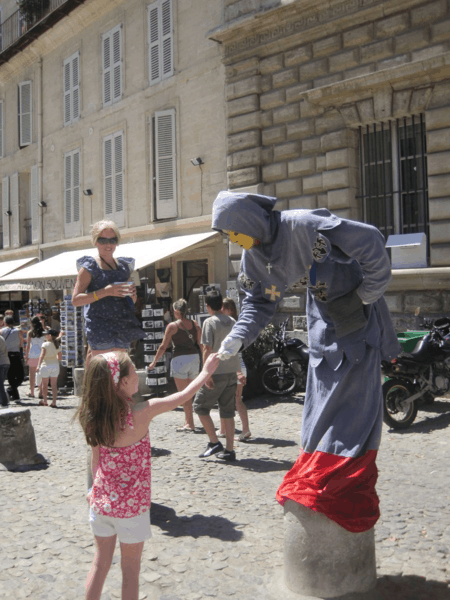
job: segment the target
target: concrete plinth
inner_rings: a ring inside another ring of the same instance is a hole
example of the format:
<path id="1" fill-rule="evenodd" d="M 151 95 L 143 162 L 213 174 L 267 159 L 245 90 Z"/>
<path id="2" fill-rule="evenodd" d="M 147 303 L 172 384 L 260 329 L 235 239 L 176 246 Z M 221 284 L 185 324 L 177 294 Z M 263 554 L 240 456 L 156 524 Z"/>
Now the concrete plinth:
<path id="1" fill-rule="evenodd" d="M 23 466 L 40 464 L 48 462 L 42 455 L 37 453 L 36 441 L 33 427 L 31 423 L 31 413 L 29 409 L 23 408 L 0 409 L 0 470 L 14 470 Z"/>
<path id="2" fill-rule="evenodd" d="M 138 370 L 139 384 L 138 392 L 133 396 L 134 402 L 141 402 L 145 400 L 144 395 L 147 395 L 151 392 L 146 383 L 146 377 L 147 375 L 145 370 Z M 74 394 L 77 396 L 81 396 L 82 392 L 82 384 L 84 373 L 84 368 L 73 368 Z"/>
<path id="3" fill-rule="evenodd" d="M 309 509 L 289 499 L 284 505 L 285 517 L 284 583 L 289 590 L 299 595 L 298 598 L 365 600 L 372 596 L 376 583 L 375 539 L 373 529 L 362 533 L 351 533 L 335 523 L 322 514 Z"/>

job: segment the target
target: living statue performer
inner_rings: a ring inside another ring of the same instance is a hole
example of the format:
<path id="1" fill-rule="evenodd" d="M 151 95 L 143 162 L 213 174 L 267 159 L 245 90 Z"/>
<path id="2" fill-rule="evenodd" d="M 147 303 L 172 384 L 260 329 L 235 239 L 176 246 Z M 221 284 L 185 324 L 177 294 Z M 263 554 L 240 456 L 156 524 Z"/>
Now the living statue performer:
<path id="1" fill-rule="evenodd" d="M 276 496 L 281 505 L 289 499 L 324 514 L 351 532 L 362 532 L 373 527 L 379 516 L 379 503 L 375 488 L 377 476 L 376 458 L 381 436 L 383 412 L 380 369 L 381 359 L 390 360 L 401 351 L 383 295 L 392 276 L 383 236 L 375 227 L 335 216 L 326 209 L 274 211 L 277 199 L 260 195 L 222 191 L 213 204 L 212 228 L 225 233 L 244 248 L 238 281 L 245 292 L 241 313 L 231 332 L 223 342 L 219 352 L 226 358 L 251 344 L 273 317 L 289 286 L 299 282 L 307 288 L 307 316 L 310 356 L 301 435 L 302 450 L 293 468 L 286 474 Z"/>

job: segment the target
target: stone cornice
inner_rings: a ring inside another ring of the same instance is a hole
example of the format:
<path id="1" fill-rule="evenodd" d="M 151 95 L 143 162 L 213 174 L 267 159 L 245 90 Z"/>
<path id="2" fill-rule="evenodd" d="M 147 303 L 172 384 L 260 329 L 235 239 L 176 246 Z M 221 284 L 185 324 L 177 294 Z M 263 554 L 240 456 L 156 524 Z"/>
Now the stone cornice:
<path id="1" fill-rule="evenodd" d="M 0 66 L 0 85 L 5 85 L 24 70 L 35 64 L 38 59 L 49 54 L 62 45 L 66 44 L 68 40 L 77 35 L 120 5 L 126 4 L 127 0 L 87 0 L 54 26 L 40 36 L 23 50 L 14 56 L 7 62 Z"/>
<path id="2" fill-rule="evenodd" d="M 410 269 L 398 269 L 392 270 L 392 279 L 387 290 L 389 292 L 397 291 L 430 290 L 448 290 L 450 285 L 450 267 L 431 267 L 433 268 Z"/>
<path id="3" fill-rule="evenodd" d="M 225 24 L 209 32 L 207 37 L 224 45 L 224 62 L 228 63 L 256 53 L 257 49 L 266 49 L 266 53 L 276 50 L 277 42 L 287 46 L 287 38 L 292 38 L 292 44 L 306 43 L 310 40 L 328 35 L 367 20 L 372 21 L 394 13 L 406 10 L 416 5 L 423 4 L 423 0 L 353 0 L 288 0 L 288 4 L 263 11 L 259 11 Z M 267 50 L 266 46 L 272 49 Z"/>

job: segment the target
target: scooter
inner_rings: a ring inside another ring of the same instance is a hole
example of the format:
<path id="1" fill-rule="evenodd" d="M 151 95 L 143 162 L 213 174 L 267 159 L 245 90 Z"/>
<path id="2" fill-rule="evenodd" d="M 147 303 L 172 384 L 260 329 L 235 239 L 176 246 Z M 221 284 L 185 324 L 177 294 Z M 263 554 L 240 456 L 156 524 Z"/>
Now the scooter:
<path id="1" fill-rule="evenodd" d="M 436 397 L 444 395 L 450 390 L 450 319 L 445 317 L 424 324 L 432 329 L 417 343 L 412 353 L 403 352 L 396 358 L 390 361 L 382 361 L 382 373 L 388 378 L 383 385 L 384 422 L 393 429 L 406 429 L 414 422 L 420 405 L 433 402 Z"/>
<path id="2" fill-rule="evenodd" d="M 291 393 L 295 391 L 304 391 L 306 387 L 307 374 L 309 359 L 309 349 L 307 345 L 299 339 L 295 338 L 287 338 L 286 331 L 288 318 L 274 334 L 273 349 L 262 356 L 257 367 L 260 380 L 263 388 L 268 392 L 275 395 L 283 395 Z"/>

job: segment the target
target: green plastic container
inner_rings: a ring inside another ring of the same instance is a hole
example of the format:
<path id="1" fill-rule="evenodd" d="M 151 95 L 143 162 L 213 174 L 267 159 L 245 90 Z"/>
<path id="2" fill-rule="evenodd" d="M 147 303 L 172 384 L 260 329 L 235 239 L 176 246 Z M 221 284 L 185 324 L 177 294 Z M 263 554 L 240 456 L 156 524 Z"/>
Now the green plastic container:
<path id="1" fill-rule="evenodd" d="M 429 332 L 423 330 L 421 331 L 409 331 L 397 333 L 398 340 L 402 346 L 404 352 L 412 352 L 416 346 L 419 341 Z"/>

